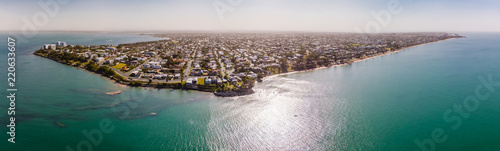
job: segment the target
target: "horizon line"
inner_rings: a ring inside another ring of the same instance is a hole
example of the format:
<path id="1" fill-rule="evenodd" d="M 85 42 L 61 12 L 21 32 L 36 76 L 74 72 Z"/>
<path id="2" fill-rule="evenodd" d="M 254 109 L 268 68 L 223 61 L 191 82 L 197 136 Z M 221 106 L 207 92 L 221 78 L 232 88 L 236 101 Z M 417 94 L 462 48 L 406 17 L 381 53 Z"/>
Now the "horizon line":
<path id="1" fill-rule="evenodd" d="M 500 31 L 402 31 L 380 32 L 365 32 L 343 31 L 307 31 L 305 30 L 301 31 L 297 30 L 293 31 L 281 30 L 42 30 L 36 32 L 46 33 L 51 32 L 74 33 L 134 33 L 147 34 L 170 33 L 263 33 L 267 32 L 272 33 L 346 33 L 369 34 L 374 34 L 395 33 L 499 33 Z M 0 32 L 15 32 L 13 33 L 25 32 L 20 30 L 0 30 Z"/>

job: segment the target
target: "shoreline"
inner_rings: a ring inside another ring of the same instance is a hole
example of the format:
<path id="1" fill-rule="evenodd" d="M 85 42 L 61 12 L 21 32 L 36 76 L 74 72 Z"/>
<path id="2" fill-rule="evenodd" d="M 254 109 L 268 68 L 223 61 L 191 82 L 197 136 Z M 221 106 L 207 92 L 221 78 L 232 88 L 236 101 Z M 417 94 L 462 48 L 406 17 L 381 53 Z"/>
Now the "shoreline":
<path id="1" fill-rule="evenodd" d="M 253 94 L 253 89 L 251 94 L 246 92 L 242 93 L 236 91 L 220 92 L 215 91 L 215 92 L 208 91 L 201 89 L 194 89 L 184 88 L 181 83 L 176 84 L 172 83 L 170 85 L 166 83 L 161 84 L 159 83 L 144 83 L 140 82 L 138 86 L 136 81 L 132 81 L 124 80 L 127 78 L 115 72 L 115 73 L 122 78 L 119 78 L 112 76 L 102 74 L 95 71 L 90 70 L 80 66 L 75 66 L 71 64 L 64 63 L 55 59 L 49 58 L 45 56 L 34 53 L 37 57 L 38 56 L 53 60 L 59 63 L 67 65 L 73 67 L 79 68 L 98 75 L 108 79 L 115 82 L 113 83 L 122 88 L 131 87 L 141 87 L 145 89 L 152 89 L 154 88 L 159 89 L 163 89 L 167 88 L 173 90 L 175 89 L 180 90 L 194 90 L 200 92 L 211 93 L 217 96 L 221 96 L 223 97 L 227 95 L 231 97 L 235 96 L 239 96 Z M 339 66 L 348 65 L 358 62 L 370 59 L 377 57 L 399 52 L 403 50 L 419 46 L 424 45 L 435 43 L 451 39 L 456 39 L 454 38 L 448 38 L 446 39 L 439 40 L 432 42 L 424 43 L 401 48 L 396 50 L 378 54 L 369 57 L 361 58 L 354 58 L 342 64 L 338 64 L 327 66 L 323 66 L 305 70 L 295 71 L 284 73 L 275 74 L 263 77 L 261 80 L 265 80 L 266 79 L 283 75 L 293 74 L 298 73 L 330 68 Z M 236 92 L 238 94 L 232 94 Z M 263 81 L 258 81 L 261 82 Z"/>
<path id="2" fill-rule="evenodd" d="M 447 38 L 449 39 L 445 39 L 432 42 L 419 44 L 417 45 L 410 46 L 401 48 L 394 51 L 384 53 L 364 58 L 359 58 L 353 59 L 353 62 L 349 63 L 340 64 L 329 66 L 324 66 L 312 69 L 303 70 L 299 71 L 293 71 L 285 73 L 276 74 L 267 76 L 262 78 L 262 80 L 266 80 L 265 79 L 279 76 L 284 75 L 293 74 L 297 73 L 306 72 L 324 69 L 341 66 L 348 65 L 359 62 L 386 55 L 398 52 L 411 48 L 425 45 L 435 43 L 452 39 L 457 39 L 455 38 Z"/>
<path id="3" fill-rule="evenodd" d="M 33 55 L 41 57 L 52 60 L 63 65 L 64 65 L 76 68 L 90 73 L 109 80 L 115 85 L 116 85 L 121 88 L 115 90 L 103 91 L 103 94 L 106 94 L 110 91 L 122 91 L 124 87 L 125 88 L 134 88 L 153 89 L 167 89 L 174 90 L 187 91 L 192 90 L 197 92 L 214 94 L 214 92 L 206 91 L 205 90 L 191 89 L 180 87 L 176 87 L 160 86 L 152 84 L 144 84 L 144 83 L 138 86 L 134 85 L 131 85 L 130 81 L 122 81 L 118 79 L 111 77 L 106 76 L 100 73 L 86 69 L 86 68 L 78 66 L 74 66 L 54 59 L 48 58 L 44 56 L 36 54 L 33 54 Z"/>

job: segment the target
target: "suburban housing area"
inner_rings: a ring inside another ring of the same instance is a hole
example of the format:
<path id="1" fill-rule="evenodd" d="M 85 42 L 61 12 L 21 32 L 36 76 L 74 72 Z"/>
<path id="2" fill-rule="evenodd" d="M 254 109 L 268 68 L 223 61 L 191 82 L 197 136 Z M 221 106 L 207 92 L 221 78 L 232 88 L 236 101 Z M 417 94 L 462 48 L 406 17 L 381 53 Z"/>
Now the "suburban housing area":
<path id="1" fill-rule="evenodd" d="M 398 51 L 408 47 L 454 38 L 463 38 L 459 35 L 451 33 L 397 33 L 365 34 L 343 33 L 226 33 L 222 34 L 214 33 L 167 33 L 151 35 L 163 38 L 162 40 L 115 45 L 69 45 L 65 42 L 58 41 L 52 44 L 46 44 L 34 54 L 55 60 L 62 63 L 92 71 L 111 78 L 120 83 L 132 86 L 185 89 L 213 92 L 217 95 L 224 96 L 234 96 L 251 94 L 254 81 L 260 81 L 266 76 L 295 71 L 300 71 L 346 64 L 376 56 Z"/>

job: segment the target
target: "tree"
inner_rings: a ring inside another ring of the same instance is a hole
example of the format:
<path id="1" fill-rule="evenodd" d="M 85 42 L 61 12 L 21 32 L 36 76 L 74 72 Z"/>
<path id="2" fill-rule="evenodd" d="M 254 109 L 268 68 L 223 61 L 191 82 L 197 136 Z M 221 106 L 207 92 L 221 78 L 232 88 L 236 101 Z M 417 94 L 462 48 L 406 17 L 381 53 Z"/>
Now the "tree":
<path id="1" fill-rule="evenodd" d="M 167 60 L 166 65 L 165 63 L 164 67 L 169 67 L 175 65 L 175 63 L 172 58 L 173 57 L 167 56 L 166 58 Z"/>
<path id="2" fill-rule="evenodd" d="M 258 73 L 257 76 L 258 79 L 262 79 L 263 78 L 263 74 L 262 73 Z"/>
<path id="3" fill-rule="evenodd" d="M 281 58 L 279 59 L 281 70 L 281 72 L 284 73 L 288 72 L 289 64 L 287 59 L 285 58 Z"/>
<path id="4" fill-rule="evenodd" d="M 255 78 L 248 77 L 244 77 L 242 80 L 243 82 L 241 86 L 242 89 L 250 89 L 254 86 L 255 80 Z"/>
<path id="5" fill-rule="evenodd" d="M 96 71 L 98 70 L 98 66 L 95 62 L 91 61 L 93 62 L 89 62 L 85 67 L 87 70 Z"/>

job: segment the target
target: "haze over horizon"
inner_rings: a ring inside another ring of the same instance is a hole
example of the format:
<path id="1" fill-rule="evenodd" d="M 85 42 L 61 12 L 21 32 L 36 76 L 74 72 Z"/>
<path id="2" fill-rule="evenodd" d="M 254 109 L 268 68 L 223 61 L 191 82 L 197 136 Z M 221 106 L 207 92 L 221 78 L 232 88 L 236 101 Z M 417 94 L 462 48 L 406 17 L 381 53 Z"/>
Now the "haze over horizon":
<path id="1" fill-rule="evenodd" d="M 189 0 L 185 1 L 175 0 L 166 1 L 152 0 L 145 2 L 127 0 L 122 1 L 114 0 L 106 1 L 90 0 L 86 1 L 64 0 L 68 3 L 58 6 L 58 11 L 44 20 L 40 12 L 47 13 L 39 3 L 53 2 L 53 0 L 44 0 L 38 1 L 22 0 L 14 1 L 0 0 L 0 27 L 0 31 L 23 31 L 27 23 L 33 24 L 35 14 L 39 15 L 38 20 L 39 24 L 35 23 L 37 31 L 290 31 L 333 32 L 439 32 L 500 32 L 500 1 L 490 0 L 475 1 L 457 0 L 422 1 L 406 0 L 386 0 L 377 2 L 365 0 L 354 1 L 338 0 L 331 1 L 323 0 L 313 0 L 309 1 L 299 0 L 274 0 L 270 1 L 262 0 Z"/>

